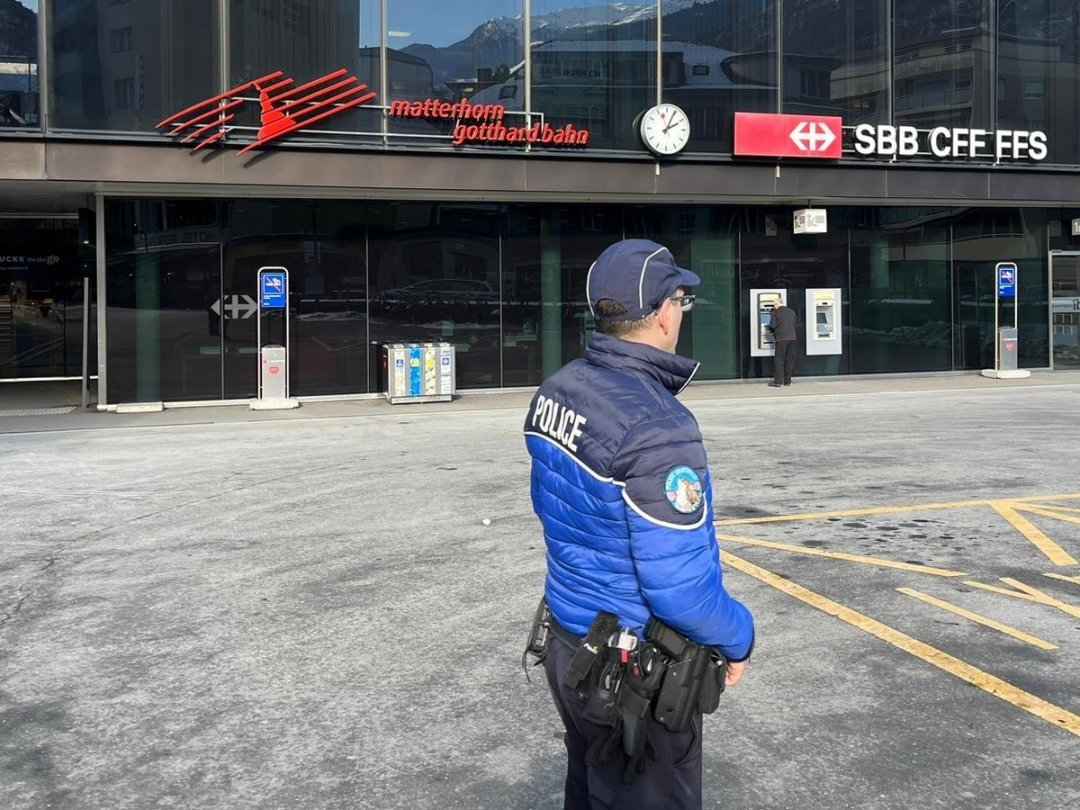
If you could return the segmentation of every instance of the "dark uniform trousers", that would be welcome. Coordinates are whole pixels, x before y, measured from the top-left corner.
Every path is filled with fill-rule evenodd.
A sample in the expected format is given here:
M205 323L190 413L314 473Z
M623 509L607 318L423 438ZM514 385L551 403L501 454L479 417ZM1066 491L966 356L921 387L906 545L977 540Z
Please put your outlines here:
M566 729L565 742L568 758L564 809L572 810L700 810L702 801L702 749L701 740L702 716L695 715L689 731L675 735L655 722L651 712L647 714L648 729L657 751L657 760L650 761L644 772L628 786L623 780L625 756L617 756L613 762L601 767L591 767L586 764L586 751L593 736L610 731L596 726L582 718L583 703L577 700L572 688L563 681L575 650L557 636L551 639L544 664L549 687Z
M790 385L794 366L796 350L796 340L775 341L774 383L778 385Z

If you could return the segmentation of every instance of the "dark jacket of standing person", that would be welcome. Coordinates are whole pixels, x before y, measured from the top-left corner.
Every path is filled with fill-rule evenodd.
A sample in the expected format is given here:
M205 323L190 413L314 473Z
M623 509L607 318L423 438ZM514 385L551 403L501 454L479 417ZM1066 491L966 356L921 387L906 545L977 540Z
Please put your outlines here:
M776 342L787 341L795 341L797 337L795 312L790 307L778 302L776 308L772 310L768 327Z

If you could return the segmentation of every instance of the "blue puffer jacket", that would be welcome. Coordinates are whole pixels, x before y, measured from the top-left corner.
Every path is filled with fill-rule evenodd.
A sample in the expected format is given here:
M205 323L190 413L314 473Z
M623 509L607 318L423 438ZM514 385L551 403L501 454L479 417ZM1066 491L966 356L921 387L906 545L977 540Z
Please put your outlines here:
M571 362L545 382L534 397L525 422L526 443L532 459L531 489L534 508L542 523L547 549L546 596L555 619L572 633L584 634L600 609L617 614L623 624L640 632L652 614L699 643L716 646L731 661L748 658L755 634L749 610L725 591L713 523L712 494L705 452L696 419L675 397L698 369L694 361L640 344L596 333L582 358Z

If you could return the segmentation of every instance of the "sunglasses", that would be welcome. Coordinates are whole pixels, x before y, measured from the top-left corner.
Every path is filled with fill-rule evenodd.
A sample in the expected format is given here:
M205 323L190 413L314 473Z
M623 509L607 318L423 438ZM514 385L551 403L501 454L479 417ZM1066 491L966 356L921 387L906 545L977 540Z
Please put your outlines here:
M682 312L686 312L691 310L695 301L696 295L692 294L687 294L680 296L673 296L668 299L676 303Z

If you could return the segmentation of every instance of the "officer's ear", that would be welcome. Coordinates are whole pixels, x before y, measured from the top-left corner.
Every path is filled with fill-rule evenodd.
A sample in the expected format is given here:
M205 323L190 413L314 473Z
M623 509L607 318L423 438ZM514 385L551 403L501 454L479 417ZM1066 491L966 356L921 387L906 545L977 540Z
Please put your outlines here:
M668 297L662 304L655 316L657 323L665 336L671 334L677 327L675 313L678 305Z

